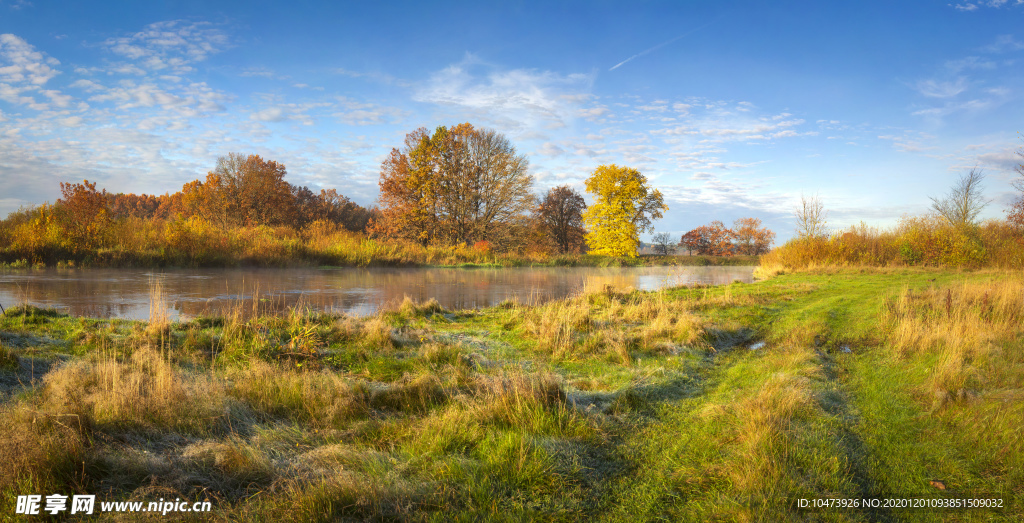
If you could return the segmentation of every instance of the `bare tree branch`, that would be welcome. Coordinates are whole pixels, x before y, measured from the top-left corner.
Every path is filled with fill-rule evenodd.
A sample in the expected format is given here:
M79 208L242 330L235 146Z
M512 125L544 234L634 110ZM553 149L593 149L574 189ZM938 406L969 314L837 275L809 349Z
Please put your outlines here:
M991 201L985 199L982 195L982 183L984 176L982 170L973 167L969 172L961 177L944 198L929 197L932 201L932 209L945 218L954 226L965 226L974 225L977 217Z
M798 237L803 238L815 238L827 235L828 231L826 227L827 221L827 212L824 208L821 198L817 195L810 197L801 195L801 200L799 205L795 208L796 230Z

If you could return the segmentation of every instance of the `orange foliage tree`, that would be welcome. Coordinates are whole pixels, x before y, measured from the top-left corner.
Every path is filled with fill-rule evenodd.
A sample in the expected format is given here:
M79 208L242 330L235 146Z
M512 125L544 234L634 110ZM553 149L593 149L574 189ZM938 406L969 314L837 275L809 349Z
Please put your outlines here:
M734 254L734 246L732 242L734 235L733 231L725 227L722 222L716 220L707 225L698 227L686 233L680 240L680 246L687 248L691 253L695 252L700 255L729 256Z
M738 254L747 255L758 255L767 253L770 249L775 237L775 233L766 227L762 227L760 219L754 218L740 218L735 221L733 229L735 246Z
M91 183L84 179L82 184L60 183L62 198L57 200L61 218L60 223L71 239L73 248L77 250L82 250L95 248L99 245L100 237L105 225L109 221L110 216L106 191L97 191L95 182Z
M422 128L407 134L403 150L394 149L382 164L380 182L380 214L370 227L373 235L412 240L424 244L472 244L479 241L487 241L496 246L505 247L522 240L512 237L525 235L525 215L533 205L532 178L527 172L528 162L524 156L518 155L505 137L491 130L477 129L467 123L450 128L439 126L432 135Z

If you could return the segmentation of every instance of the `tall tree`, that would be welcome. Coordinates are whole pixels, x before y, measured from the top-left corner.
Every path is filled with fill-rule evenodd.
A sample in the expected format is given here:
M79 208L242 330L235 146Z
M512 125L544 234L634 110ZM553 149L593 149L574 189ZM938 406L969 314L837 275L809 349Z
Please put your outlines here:
M380 216L371 227L375 234L416 240L422 243L467 244L486 241L499 246L510 243L509 234L518 234L524 216L534 204L531 188L533 179L527 172L528 162L525 156L518 155L508 139L492 130L478 129L467 123L450 128L439 126L432 135L422 128L407 135L404 149L394 149L382 164L380 184Z
M766 227L762 227L760 219L754 218L740 218L735 221L732 230L737 253L747 255L757 255L767 253L770 249L775 237L775 233Z
M982 194L984 175L981 169L973 168L967 173L961 176L944 198L931 197L933 210L945 218L951 224L958 227L974 225L977 217L991 201L984 198Z
M796 230L798 238L817 238L828 234L827 225L827 212L820 197L816 195L811 198L801 194L800 203L795 209L794 214L796 221Z
M230 152L227 156L219 158L213 177L208 176L208 184L214 182L213 190L221 194L225 201L225 211L229 217L237 218L246 225L279 225L293 222L296 211L295 200L292 194L292 186L284 180L286 169L284 165L275 161L265 160L255 154L245 155Z
M593 254L636 257L639 245L639 234L651 229L651 221L663 217L662 211L668 211L660 191L650 189L644 176L637 170L612 164L599 166L586 181L586 190L595 197L595 203L585 211L583 218L588 230L586 240Z
M583 213L587 208L584 198L576 191L566 184L551 189L547 192L535 211L535 215L541 226L556 246L559 253L578 252L582 250L584 246L585 231L583 227Z

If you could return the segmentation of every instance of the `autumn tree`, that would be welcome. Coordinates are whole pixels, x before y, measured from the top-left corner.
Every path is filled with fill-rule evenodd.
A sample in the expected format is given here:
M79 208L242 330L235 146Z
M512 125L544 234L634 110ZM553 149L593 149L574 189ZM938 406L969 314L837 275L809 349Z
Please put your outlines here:
M696 252L699 252L701 247L701 236L700 231L694 229L682 235L678 244L679 248L685 248L687 252L687 255L692 255Z
M483 241L498 245L508 245L514 236L524 233L524 217L535 203L531 190L533 178L527 173L528 162L525 156L518 155L508 139L495 131L475 128L467 122L451 128L440 126L432 134L421 128L407 135L403 150L394 149L382 164L380 183L380 216L372 225L372 232L376 235L409 239L425 244L472 244Z
M576 191L566 184L549 190L535 210L535 218L543 230L555 245L559 253L580 252L584 247L585 231L583 227L583 213L587 208L584 198Z
M664 232L652 235L652 243L654 254L665 255L674 254L676 250L676 247L670 233Z
M658 189L650 190L646 178L637 170L612 164L599 166L586 181L586 190L595 198L595 203L582 215L588 231L586 241L593 254L636 257L640 241L638 235L651 229L651 221L663 217L662 212L668 210Z
M155 217L161 205L161 197L145 194L138 195L134 194L116 193L118 194L107 194L108 208L112 217L117 219L130 217L146 219Z
M75 249L89 249L97 247L102 232L110 217L106 190L100 191L96 190L96 183L84 179L82 184L60 183L62 198L57 200L58 212L63 227L68 233Z
M766 227L762 227L761 220L756 218L740 218L735 221L732 230L737 253L745 255L753 255L766 254L770 249L775 237L775 233Z
M275 161L265 160L256 154L244 155L237 153L230 153L219 158L215 169L207 179L213 191L222 194L224 210L228 215L246 225L280 225L293 221L296 210L291 185L284 180L286 169L284 165Z
M729 256L734 254L734 247L733 240L735 236L733 231L725 227L721 221L716 220L707 225L698 227L686 233L680 240L680 245L685 247L691 252L695 252L699 255L720 256Z

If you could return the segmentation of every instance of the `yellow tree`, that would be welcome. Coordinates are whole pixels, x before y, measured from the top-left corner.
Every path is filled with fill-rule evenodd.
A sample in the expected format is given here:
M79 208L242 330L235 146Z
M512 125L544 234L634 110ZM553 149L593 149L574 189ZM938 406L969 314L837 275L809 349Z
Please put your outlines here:
M585 211L583 218L588 230L586 240L592 254L636 257L640 243L639 234L652 229L651 220L660 219L668 208L664 203L661 191L650 189L644 176L637 169L612 165L600 165L586 181L586 189L595 199L595 203Z

